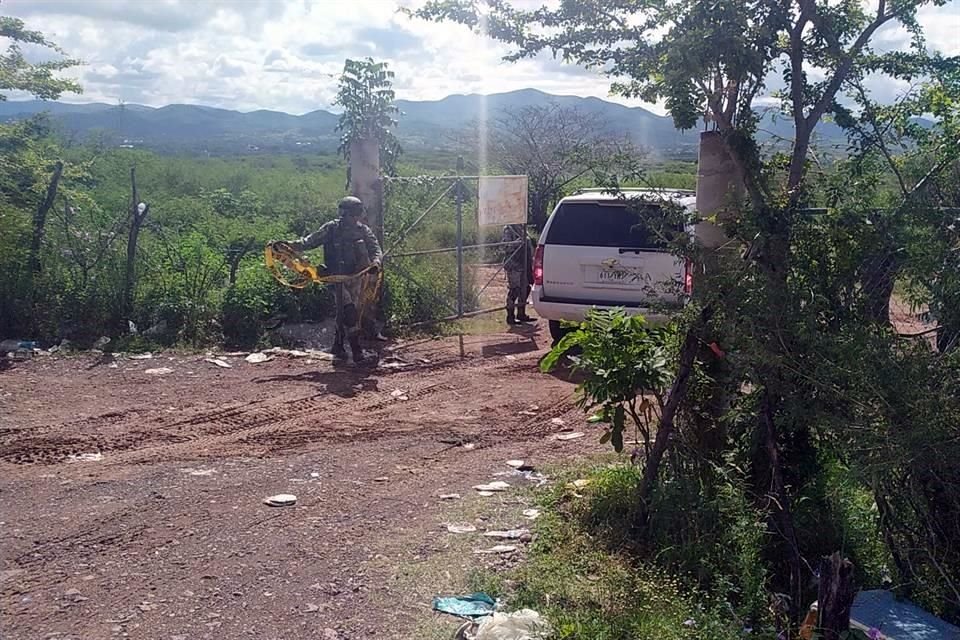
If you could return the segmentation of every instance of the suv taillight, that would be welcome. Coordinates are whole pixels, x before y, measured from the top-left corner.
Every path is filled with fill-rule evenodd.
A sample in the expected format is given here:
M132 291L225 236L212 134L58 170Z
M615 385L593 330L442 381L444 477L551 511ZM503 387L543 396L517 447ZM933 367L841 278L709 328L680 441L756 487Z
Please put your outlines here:
M535 251L533 265L533 284L543 286L543 265L544 245L538 245Z
M684 264L684 292L687 296L692 295L693 289L693 272L694 266L692 261L687 257Z

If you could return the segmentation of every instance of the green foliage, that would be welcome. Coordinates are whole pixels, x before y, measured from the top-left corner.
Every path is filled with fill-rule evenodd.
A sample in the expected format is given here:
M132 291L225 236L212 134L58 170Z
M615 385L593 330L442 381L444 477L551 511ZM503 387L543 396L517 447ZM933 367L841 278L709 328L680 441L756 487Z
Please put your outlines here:
M610 442L617 452L623 451L628 417L634 426L638 436L642 436L645 449L648 453L651 445L651 429L662 409L664 392L671 378L669 352L676 333L670 328L651 328L642 316L627 316L623 310L592 310L578 329L566 335L541 362L541 370L547 372L555 368L565 354L576 348L579 355L572 357L575 370L585 374L585 379L578 387L578 405L589 411L597 410L589 421L610 425L601 442Z
M105 334L117 339L128 330L121 308L130 191L129 168L135 165L141 198L151 204L151 213L141 233L136 263L137 282L132 321L153 343L198 345L224 340L231 345L249 347L265 341L267 327L282 318L292 321L317 321L333 315L332 290L318 286L293 293L274 281L262 265L262 249L270 239L302 237L336 215L345 169L336 157L296 158L285 157L219 158L166 157L139 150L62 147L41 118L0 126L0 319L0 333L54 342L66 337L81 345ZM387 305L398 324L433 320L449 314L437 300L455 302L455 266L447 255L439 259L415 259L405 264L426 287L425 292L388 274ZM54 164L61 157L66 163L56 201L49 214L41 258L41 275L27 280L25 247L30 245L33 216L46 190ZM418 247L435 248L452 222L452 203L444 204L441 218L427 220L414 240ZM35 282L35 306L28 303L27 282ZM404 220L417 214L415 198Z
M82 93L80 85L74 81L57 77L56 73L80 64L77 60L67 58L61 49L39 32L27 29L25 23L16 17L0 16L0 37L9 40L7 48L0 56L0 101L6 101L8 91L22 92L40 99L55 100L63 93ZM24 56L21 49L22 44L44 49L56 55L58 59L35 63L29 62Z
M623 525L629 521L639 473L629 466L600 467L585 475L590 484L582 490L583 498L572 497L571 490L561 483L546 496L527 561L514 576L517 591L508 598L511 608L530 607L549 618L558 638L592 640L600 638L622 640L666 638L740 638L743 625L757 627L763 620L742 618L725 600L723 591L709 592L684 575L683 568L661 556L638 556ZM681 531L691 533L696 529L683 505L671 504L665 499L661 506L688 523ZM715 539L708 558L739 556L740 548L720 547ZM674 544L663 545L668 553Z
M373 139L378 141L380 146L381 169L387 175L394 175L401 150L399 143L391 130L397 125L396 116L400 112L394 104L395 94L392 88L393 72L389 70L387 62L375 62L371 57L363 60L346 59L343 73L340 78L338 93L334 103L344 109L336 128L342 135L339 151L349 160L351 142L359 140Z

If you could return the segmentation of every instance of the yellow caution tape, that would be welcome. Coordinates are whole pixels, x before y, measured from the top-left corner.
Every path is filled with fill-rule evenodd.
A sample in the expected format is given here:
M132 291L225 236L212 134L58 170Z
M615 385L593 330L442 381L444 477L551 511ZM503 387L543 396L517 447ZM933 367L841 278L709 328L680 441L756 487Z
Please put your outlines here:
M288 242L276 242L265 246L265 266L280 284L291 288L302 289L313 283L324 284L340 284L359 278L363 278L360 296L361 317L364 310L376 302L383 279L383 272L381 268L375 275L369 275L375 268L374 264L356 273L347 275L331 274L323 274L304 256L295 250Z

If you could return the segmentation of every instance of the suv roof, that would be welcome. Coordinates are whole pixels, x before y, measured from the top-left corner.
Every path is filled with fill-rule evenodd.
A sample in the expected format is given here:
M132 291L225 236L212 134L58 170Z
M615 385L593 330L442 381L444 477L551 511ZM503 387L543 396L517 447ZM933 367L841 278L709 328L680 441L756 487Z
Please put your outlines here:
M674 189L651 189L629 188L622 189L618 192L600 188L596 189L579 189L573 194L562 198L561 202L614 202L621 199L621 195L629 199L636 198L653 202L665 200L671 200L683 205L693 205L696 200L694 191Z

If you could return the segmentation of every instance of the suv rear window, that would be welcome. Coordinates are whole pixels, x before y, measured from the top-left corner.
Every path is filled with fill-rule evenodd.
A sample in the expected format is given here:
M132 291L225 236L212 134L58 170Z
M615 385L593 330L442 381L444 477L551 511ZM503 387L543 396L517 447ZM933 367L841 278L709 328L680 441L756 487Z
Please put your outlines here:
M569 202L561 205L554 214L545 243L551 245L614 247L623 248L662 250L668 247L643 221L643 211L620 204L602 204L590 202ZM658 207L653 206L645 208L650 213L657 211Z

